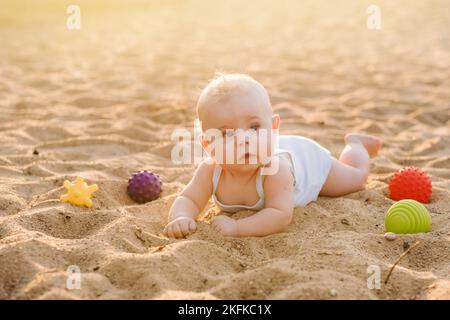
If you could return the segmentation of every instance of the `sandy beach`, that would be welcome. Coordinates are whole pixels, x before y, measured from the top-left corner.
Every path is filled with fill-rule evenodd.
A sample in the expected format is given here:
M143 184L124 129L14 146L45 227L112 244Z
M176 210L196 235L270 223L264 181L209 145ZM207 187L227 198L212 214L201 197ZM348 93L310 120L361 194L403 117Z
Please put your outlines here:
M328 1L245 1L77 1L81 9L81 29L69 30L66 26L68 1L19 1L0 4L0 299L450 299L450 15L450 2L443 0L419 1L376 1L381 10L382 29L370 31L366 26L368 1L339 1L332 7ZM323 197L303 208L295 209L293 221L285 232L260 238L227 238L215 233L208 222L217 211L212 202L200 216L197 232L184 239L169 239L162 234L172 201L192 177L194 165L175 165L171 160L172 132L177 129L194 130L195 104L201 89L217 71L249 73L268 89L275 112L281 116L281 134L299 134L319 142L337 157L342 149L344 134L354 131L381 136L384 146L372 163L366 190L338 198ZM432 217L432 232L399 236L393 242L385 239L384 215L393 202L388 195L388 184L394 171L409 165L419 166L431 176L433 187L431 202L425 205ZM126 193L127 181L132 172L146 169L159 173L164 185L160 199L144 204L136 204ZM65 179L73 181L78 175L99 186L91 209L59 201ZM81 272L81 289L67 289L67 267L78 266ZM421 242L397 265L386 285L384 279L406 243ZM377 266L381 273L381 288L368 288L369 266ZM235 218L252 214L240 211Z

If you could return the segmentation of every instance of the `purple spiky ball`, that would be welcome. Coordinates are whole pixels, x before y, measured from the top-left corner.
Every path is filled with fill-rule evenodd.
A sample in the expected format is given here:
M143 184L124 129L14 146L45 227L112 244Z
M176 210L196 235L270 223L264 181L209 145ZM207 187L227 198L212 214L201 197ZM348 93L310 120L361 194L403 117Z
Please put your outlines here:
M130 197L135 201L139 203L145 203L154 200L158 198L162 190L162 183L158 175L150 171L145 170L134 173L130 178L129 177L127 190Z

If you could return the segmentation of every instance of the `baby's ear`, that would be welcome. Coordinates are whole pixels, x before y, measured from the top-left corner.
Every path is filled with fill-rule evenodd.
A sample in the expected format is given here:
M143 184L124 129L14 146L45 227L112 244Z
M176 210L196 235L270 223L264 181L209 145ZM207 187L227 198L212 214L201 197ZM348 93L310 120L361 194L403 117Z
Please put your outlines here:
M278 114L274 114L272 117L272 129L274 130L278 130L280 126L280 116Z

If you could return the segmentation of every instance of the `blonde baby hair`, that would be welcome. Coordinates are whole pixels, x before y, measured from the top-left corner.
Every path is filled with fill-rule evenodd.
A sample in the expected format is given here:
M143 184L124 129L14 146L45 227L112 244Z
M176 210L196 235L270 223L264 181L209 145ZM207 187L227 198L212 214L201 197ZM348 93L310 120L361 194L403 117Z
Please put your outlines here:
M207 107L218 104L220 102L225 102L232 97L238 94L244 94L252 90L256 90L260 94L263 107L268 108L272 113L272 110L269 96L263 85L247 74L237 73L228 73L216 72L214 79L212 79L202 91L199 97L196 108L197 112L197 116L201 122L202 115Z

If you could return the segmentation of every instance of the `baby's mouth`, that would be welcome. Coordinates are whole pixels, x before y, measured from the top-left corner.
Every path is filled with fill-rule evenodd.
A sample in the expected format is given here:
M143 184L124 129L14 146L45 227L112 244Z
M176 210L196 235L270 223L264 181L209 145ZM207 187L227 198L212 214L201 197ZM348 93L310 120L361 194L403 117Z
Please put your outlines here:
M255 164L256 162L256 156L249 152L246 152L243 156L242 158L245 160L245 164Z

